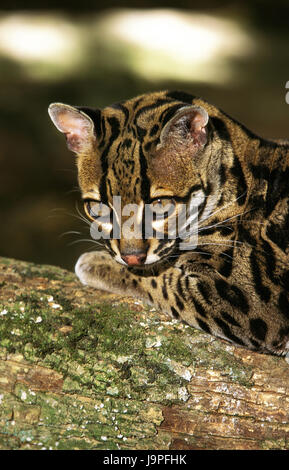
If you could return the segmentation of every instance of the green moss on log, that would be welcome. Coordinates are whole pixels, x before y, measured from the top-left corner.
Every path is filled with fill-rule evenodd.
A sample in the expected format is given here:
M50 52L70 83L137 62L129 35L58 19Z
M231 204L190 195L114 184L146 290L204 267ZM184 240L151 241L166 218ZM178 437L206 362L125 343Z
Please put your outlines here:
M59 268L35 265L12 260L0 259L1 276L0 331L0 448L7 449L156 449L165 449L172 445L172 434L166 430L164 409L169 410L178 407L186 410L193 409L189 403L194 402L192 379L200 375L219 377L225 382L249 392L254 384L252 365L241 355L235 354L235 348L167 317L129 298L122 298L81 286L74 275ZM196 439L191 436L188 441L192 446ZM195 410L193 416L199 413Z

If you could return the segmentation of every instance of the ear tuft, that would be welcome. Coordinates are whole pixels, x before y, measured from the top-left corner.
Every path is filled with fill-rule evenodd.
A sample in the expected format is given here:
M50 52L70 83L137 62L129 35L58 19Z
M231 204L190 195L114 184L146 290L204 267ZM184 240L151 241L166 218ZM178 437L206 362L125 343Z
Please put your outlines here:
M185 141L191 140L195 150L204 146L207 141L207 131L206 127L208 123L209 117L207 112L204 108L197 106L184 106L178 110L163 128L160 138L160 145L162 146L170 136L173 139Z
M65 134L67 141L68 148L76 153L83 153L91 151L95 143L94 126L92 119L84 112L70 105L59 103L51 103L48 109L49 116L56 127L59 131Z

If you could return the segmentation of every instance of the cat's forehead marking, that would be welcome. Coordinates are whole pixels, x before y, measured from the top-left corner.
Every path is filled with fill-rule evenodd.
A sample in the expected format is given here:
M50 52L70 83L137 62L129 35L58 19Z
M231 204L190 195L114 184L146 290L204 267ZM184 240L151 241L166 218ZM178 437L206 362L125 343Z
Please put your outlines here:
M160 134L163 126L168 120L182 104L177 103L173 100L162 97L157 100L153 100L148 96L145 97L136 99L123 103L118 103L104 109L104 113L108 119L113 116L118 117L120 128L119 138L110 149L108 156L109 162L106 180L107 188L107 192L111 197L116 194L121 195L125 201L139 202L141 200L147 200L153 197L167 196L173 194L174 190L169 191L167 184L159 191L155 183L151 189L151 182L147 172L151 173L151 158L159 141Z
M183 137L179 135L170 135L169 145L159 147L163 130L168 127L169 123L178 116L182 116L193 106L162 94L147 95L111 105L103 110L103 115L109 130L106 134L104 150L107 165L105 179L108 196L119 195L127 202L138 202L142 200L146 202L153 197L180 196L187 193L188 188L194 184L194 179L199 177L193 166L191 155L192 148L181 144ZM190 116L197 112L193 109Z

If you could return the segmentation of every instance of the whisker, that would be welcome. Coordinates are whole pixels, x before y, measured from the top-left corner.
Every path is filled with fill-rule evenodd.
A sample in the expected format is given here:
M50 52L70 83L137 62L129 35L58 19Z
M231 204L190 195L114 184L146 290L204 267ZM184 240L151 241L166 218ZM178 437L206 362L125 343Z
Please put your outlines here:
M229 207L244 195L247 192L245 192L237 198L231 201L227 204L219 209L213 212L211 212L201 221L203 222L207 220L212 217L213 217L218 213L224 210L228 207Z
M95 245L99 246L103 246L103 244L99 242L95 241L91 239L79 239L81 240L76 240L68 244L68 246L69 246L82 242L89 242Z
M225 208L229 207L236 202L245 195L247 191L245 191L245 192L224 206L212 213L211 212L201 221L203 222L210 218L214 216L221 211L227 209ZM243 213L239 215L243 215L245 213ZM212 197L210 196L204 196L207 197Z
M215 216L216 214L225 209L228 207L229 207L236 202L245 195L247 191L245 191L245 192L235 199L231 201L231 202L219 209L212 213L208 215L209 216L205 219L203 220L207 220L207 218L211 217Z
M66 214L68 215L83 222L88 225L92 224L91 223L91 222L87 220L83 217L73 214Z
M244 220L242 221L237 221L236 224L240 224L244 225L245 224L249 224L251 223L255 225L266 225L267 223L255 221L256 220Z
M74 234L81 235L82 233L83 232L75 231L71 230L73 231L68 231L63 233L59 235L59 238L61 238L66 235Z
M91 225L91 221L84 216L79 210L77 206L76 209L78 213L78 215L74 214L70 212L67 212L65 208L55 208L50 210L50 212L58 212L62 211L62 213L47 215L47 218L58 217L65 215L66 216L72 217L81 221L90 226Z
M80 212L77 201L76 202L75 207L78 214L81 220L82 220L86 223L90 225L91 225L91 221L87 218L86 219L85 215Z
M193 254L206 254L210 255L213 253L202 251L196 251L194 250L188 253ZM173 258L180 257L180 255L184 252L178 252L180 253L170 255L168 258Z
M234 229L228 225L220 225L219 223L215 223L217 224L213 224L208 226L203 227L196 232L197 233L201 232L202 231L207 230L211 228L217 227L217 226L221 228L226 228L232 231L234 231Z
M79 220L90 226L91 225L91 221L88 219L82 214L79 211L78 207L75 209L78 211L78 215L71 213L67 212L64 214Z
M222 246L235 247L234 242L230 243L218 243L210 242L206 242L204 243L198 243L197 247L198 246L209 246L207 245L214 246ZM238 242L241 244L246 244L243 242Z
M202 231L200 230L204 229L219 226L219 225L234 219L239 217L250 212L254 210L255 209L250 209L246 211L233 216L221 221L216 223L217 224L213 224L210 226L203 227L198 231Z
M252 211L254 209L250 209L250 210L243 212L245 213L235 215L224 220L204 227L198 228L197 230L193 229L193 231L189 233L188 237L185 238L188 239L192 236L194 235L198 235L201 232L210 229L210 228L219 227L219 226L224 227L224 223L234 219L240 216ZM233 228L230 229L233 231Z
M254 210L255 209L250 209L248 210L228 218L215 223L208 226L204 226L200 228L198 226L197 231L193 226L192 230L188 236L189 239L190 235L196 234L200 232L201 231L218 226L225 223L229 221L237 218L250 212ZM203 221L202 219L202 223L209 218L213 217L219 212L229 206L236 201L232 201L232 202L221 208L211 214L209 214ZM185 227L184 226L180 228L182 229L181 230ZM242 195L241 196L235 200L238 200ZM188 224L189 223L187 223L186 228Z
M203 254L212 256L212 253L205 251L196 251L194 250L189 253L191 254L199 254L203 255ZM220 253L214 253L214 255L221 256L226 256L233 260L233 257L232 257L226 253L222 252ZM168 259L172 258L176 258L180 256L180 252L179 254L172 255L168 257ZM224 261L229 263L229 261L225 259Z
M67 209L63 207L59 207L57 208L49 209L49 210L46 216L46 219L49 219L59 217L63 217L63 215L67 215L66 210Z
M57 208L53 208L49 209L49 212L63 211L66 209L63 207L55 207Z
M68 195L74 193L80 193L80 189L79 188L75 188L70 190L69 190L65 192L65 195Z
M227 257L231 259L232 261L233 259L233 257L227 253L223 252L222 252L219 254Z

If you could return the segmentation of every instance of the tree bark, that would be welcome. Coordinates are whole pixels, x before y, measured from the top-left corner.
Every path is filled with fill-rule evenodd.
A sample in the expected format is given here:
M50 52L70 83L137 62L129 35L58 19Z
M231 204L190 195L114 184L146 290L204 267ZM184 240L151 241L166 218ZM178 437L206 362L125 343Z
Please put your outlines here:
M175 321L131 298L125 298L81 286L74 275L62 269L0 258L0 449L135 449L158 450L187 449L289 449L289 366L284 359L255 353L230 345Z

